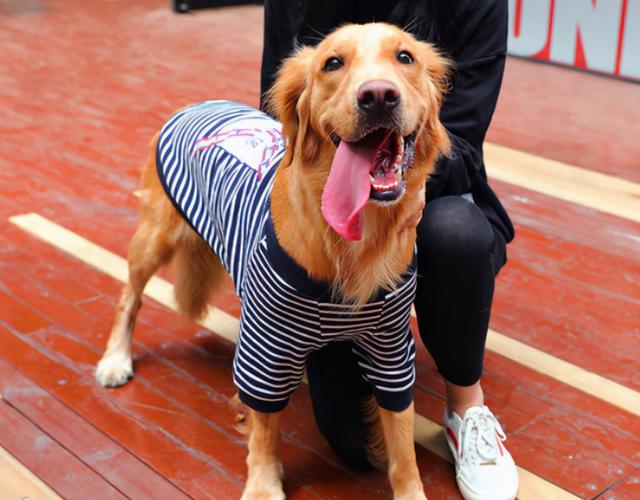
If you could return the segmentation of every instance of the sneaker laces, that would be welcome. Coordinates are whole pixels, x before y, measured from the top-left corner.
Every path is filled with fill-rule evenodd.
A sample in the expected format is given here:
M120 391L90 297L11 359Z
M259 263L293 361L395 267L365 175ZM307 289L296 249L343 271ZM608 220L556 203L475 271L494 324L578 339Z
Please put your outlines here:
M488 410L477 411L465 416L462 426L461 433L461 446L462 454L460 458L464 458L472 463L483 462L495 462L501 453L499 443L505 440L506 436L502 428L494 415Z

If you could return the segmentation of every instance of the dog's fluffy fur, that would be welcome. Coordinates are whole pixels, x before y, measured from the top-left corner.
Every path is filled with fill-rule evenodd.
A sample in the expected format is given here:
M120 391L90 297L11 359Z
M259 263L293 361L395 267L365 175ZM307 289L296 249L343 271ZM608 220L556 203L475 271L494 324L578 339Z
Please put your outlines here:
M364 303L382 287L391 289L411 262L416 236L414 228L407 229L406 222L422 203L418 196L439 154L447 152L449 145L447 135L438 118L448 64L430 45L416 41L412 36L386 24L347 25L329 36L315 48L303 48L285 62L269 97L270 106L282 123L288 142L286 154L277 171L271 198L272 217L278 239L283 249L315 279L330 282L341 296L352 302ZM132 376L131 337L145 284L160 267L173 259L175 263L175 297L180 310L189 318L198 318L205 310L210 293L226 280L221 262L175 210L158 179L155 162L156 135L151 145L151 153L142 173L142 219L129 248L129 282L124 288L106 351L97 368L97 380L104 386L122 385ZM358 241L343 240L324 221L320 207L322 193L336 149L332 136L336 135L343 140L354 141L363 135L356 107L356 92L363 82L382 79L392 82L399 90L401 101L398 127L403 136L416 132L414 165L405 173L406 191L398 201L388 207L368 203L364 210L362 239ZM250 411L248 475L244 498L283 498L278 455L279 415ZM413 410L413 404L406 411L396 413L378 409L380 429L385 438L391 484L396 497L423 498L424 494L416 466L412 432ZM325 61L337 55L345 62L339 71L323 72ZM409 51L415 61L411 64L401 64L397 58L399 51ZM379 455L382 448L378 440L372 450Z
M411 193L417 193L424 184L438 154L449 150L448 136L437 118L449 64L429 45L417 42L409 35L384 25L351 26L336 32L316 49L306 48L285 62L274 87L267 98L271 108L282 122L284 133L291 143L277 176L272 197L272 213L279 241L297 262L301 263L313 278L332 282L345 298L361 303L366 301L381 287L392 288L411 260L415 238L415 231L401 231L402 224L415 208ZM366 207L363 238L356 242L344 240L329 229L320 212L320 199L335 150L329 134L334 133L347 140L357 135L358 125L354 108L357 89L365 81L378 78L389 80L398 86L405 104L404 112L405 132L418 131L415 165L407 173L407 194L397 203L389 208L371 204ZM322 73L321 68L327 58L335 54L343 54L349 65L346 76ZM409 45L416 57L416 65L403 67L395 61L398 49Z

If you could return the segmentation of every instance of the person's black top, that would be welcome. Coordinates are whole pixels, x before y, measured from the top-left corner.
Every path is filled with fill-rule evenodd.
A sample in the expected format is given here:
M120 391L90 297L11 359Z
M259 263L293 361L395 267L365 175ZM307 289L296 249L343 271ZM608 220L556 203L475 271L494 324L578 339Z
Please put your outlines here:
M262 97L272 85L281 62L299 45L314 45L336 27L349 22L361 23L377 21L391 22L413 33L420 39L433 43L456 63L451 86L441 112L441 119L451 136L453 148L450 158L441 158L427 186L427 200L447 195L459 195L470 192L491 223L500 230L507 242L513 239L514 231L511 221L495 194L487 184L482 152L482 145L495 108L501 84L506 56L507 20L507 0L401 0L397 1L383 0L265 0L265 22L261 82Z

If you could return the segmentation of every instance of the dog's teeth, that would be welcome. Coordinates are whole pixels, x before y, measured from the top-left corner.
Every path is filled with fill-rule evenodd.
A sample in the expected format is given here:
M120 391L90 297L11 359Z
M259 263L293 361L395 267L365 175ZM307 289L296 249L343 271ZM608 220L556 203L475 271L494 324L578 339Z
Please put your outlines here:
M369 179L371 183L375 188L375 179L370 173L369 175Z
M373 184L374 189L379 190L383 190L396 189L399 184L398 180L388 184Z

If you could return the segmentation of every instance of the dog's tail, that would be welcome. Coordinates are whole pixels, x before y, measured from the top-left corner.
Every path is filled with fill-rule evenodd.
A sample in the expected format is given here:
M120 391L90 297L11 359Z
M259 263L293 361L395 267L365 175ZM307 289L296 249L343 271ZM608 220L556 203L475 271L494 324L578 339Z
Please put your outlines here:
M174 258L175 276L174 294L180 312L190 319L195 320L200 319L206 312L209 298L211 294L221 287L224 282L226 274L223 266L220 260L192 229L184 236L185 242L177 246L176 253Z

